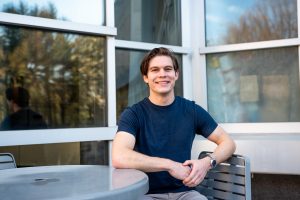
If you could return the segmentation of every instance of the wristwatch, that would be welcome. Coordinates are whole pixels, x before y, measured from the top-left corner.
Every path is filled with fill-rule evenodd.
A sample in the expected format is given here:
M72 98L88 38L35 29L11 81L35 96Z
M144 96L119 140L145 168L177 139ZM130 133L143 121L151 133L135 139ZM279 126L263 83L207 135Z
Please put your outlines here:
M207 155L210 159L210 161L211 169L216 167L217 163L215 157L211 154L207 154Z

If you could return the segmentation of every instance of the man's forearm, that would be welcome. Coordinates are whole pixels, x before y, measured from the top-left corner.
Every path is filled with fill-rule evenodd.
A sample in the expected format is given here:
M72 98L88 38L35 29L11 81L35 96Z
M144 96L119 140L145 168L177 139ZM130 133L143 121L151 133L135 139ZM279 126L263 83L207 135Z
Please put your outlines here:
M230 140L227 140L219 144L216 148L213 153L213 155L216 159L217 163L220 163L224 161L230 157L235 151L236 147L234 142L231 138Z
M209 136L209 140L210 140L217 144L217 146L213 153L213 155L216 159L217 163L218 163L222 162L231 156L235 151L236 147L235 143L229 135L219 126L218 126L214 132Z
M118 152L113 152L112 163L114 167L119 168L131 168L138 169L145 172L151 172L166 171L170 170L170 166L172 165L172 161L168 159L156 157L151 157L140 153L130 149L123 149Z
M134 148L135 143L135 139L132 134L130 134L126 132L118 132L115 137L112 146L112 165L117 168L132 168L141 170L145 172L150 172L165 171L169 170L170 163L172 163L172 161L168 159L161 158L148 156L141 153L135 151Z
M191 170L190 166L185 166L181 163L173 161L169 159L156 157L151 157L140 153L133 150L127 150L129 149L121 151L124 156L114 156L113 154L113 166L117 168L132 168L140 170L146 172L155 172L166 171L172 176L177 179L182 180L183 180L190 174Z

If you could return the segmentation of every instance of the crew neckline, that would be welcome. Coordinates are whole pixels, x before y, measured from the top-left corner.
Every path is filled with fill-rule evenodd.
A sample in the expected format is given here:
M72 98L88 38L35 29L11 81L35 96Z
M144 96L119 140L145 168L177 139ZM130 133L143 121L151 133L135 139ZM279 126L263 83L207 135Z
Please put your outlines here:
M145 100L152 106L158 108L165 109L163 108L168 108L175 104L176 100L177 102L177 97L176 95L172 103L168 105L159 105L155 104L152 102L151 101L148 96L147 98L146 96Z

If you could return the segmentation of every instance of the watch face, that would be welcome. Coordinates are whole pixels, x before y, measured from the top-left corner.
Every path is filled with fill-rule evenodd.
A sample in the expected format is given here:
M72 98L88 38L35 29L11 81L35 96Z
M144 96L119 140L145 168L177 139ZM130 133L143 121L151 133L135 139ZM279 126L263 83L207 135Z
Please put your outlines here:
M211 162L211 164L212 168L216 167L216 163L217 165L216 160L212 159Z
M210 162L211 168L212 168L216 167L217 163L216 164L216 160L212 155L208 154L207 156L210 158Z

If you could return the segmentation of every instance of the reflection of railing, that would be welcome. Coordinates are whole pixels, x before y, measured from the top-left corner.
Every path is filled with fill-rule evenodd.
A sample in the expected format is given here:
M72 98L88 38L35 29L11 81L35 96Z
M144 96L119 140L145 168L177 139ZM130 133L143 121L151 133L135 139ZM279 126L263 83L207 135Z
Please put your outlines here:
M9 153L0 153L0 170L5 169L16 168L16 165L15 160L13 155Z

